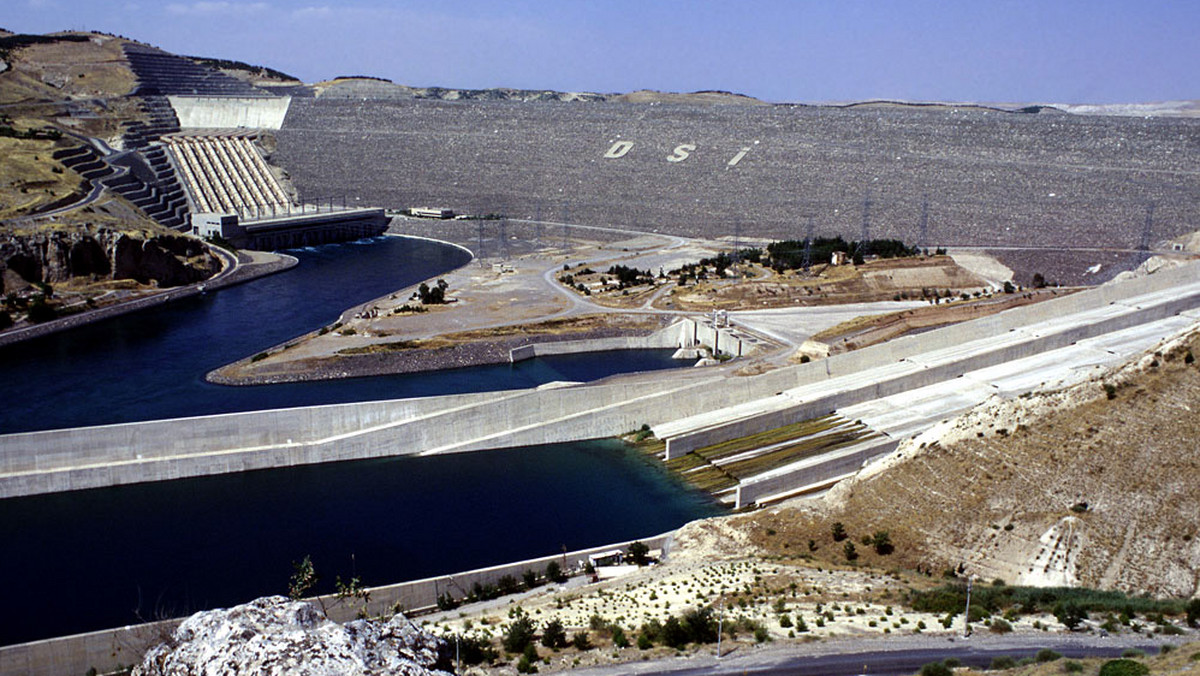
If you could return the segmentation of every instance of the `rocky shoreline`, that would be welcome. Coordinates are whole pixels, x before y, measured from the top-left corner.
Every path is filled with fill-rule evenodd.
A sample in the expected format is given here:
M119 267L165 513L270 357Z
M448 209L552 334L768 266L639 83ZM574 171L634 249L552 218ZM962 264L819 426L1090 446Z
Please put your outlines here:
M418 348L393 352L343 356L326 359L302 360L295 362L296 371L255 376L244 376L231 373L250 363L250 357L209 372L204 378L208 382L221 385L243 386L303 382L384 375L395 375L510 363L510 350L533 343L547 343L619 337L646 337L653 332L626 330L616 327L565 334L529 334L493 340L469 342L451 346L425 349Z

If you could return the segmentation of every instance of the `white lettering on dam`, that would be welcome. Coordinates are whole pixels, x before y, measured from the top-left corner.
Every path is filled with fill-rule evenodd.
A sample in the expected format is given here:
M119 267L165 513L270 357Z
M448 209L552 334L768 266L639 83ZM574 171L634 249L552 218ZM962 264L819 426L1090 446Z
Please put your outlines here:
M683 143L675 146L670 154L665 157L666 161L672 163L681 163L690 158L700 148L694 143ZM627 140L614 141L601 157L608 159L621 159L630 153L635 148L635 142ZM726 163L727 168L734 167L747 156L754 146L743 146Z
M695 151L697 147L693 144L682 144L675 147L672 154L666 158L668 162L678 163L684 161L689 157L691 152Z
M605 158L616 159L623 157L626 154L633 148L634 143L629 141L617 141L612 145L604 155Z

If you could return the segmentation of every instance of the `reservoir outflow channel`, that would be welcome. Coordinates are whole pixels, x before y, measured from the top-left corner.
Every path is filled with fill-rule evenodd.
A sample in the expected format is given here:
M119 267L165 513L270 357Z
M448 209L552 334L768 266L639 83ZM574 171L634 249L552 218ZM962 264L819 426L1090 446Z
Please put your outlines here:
M711 499L682 485L657 465L613 441L595 441L436 457L402 457L300 467L0 500L0 540L6 544L0 570L28 614L0 630L0 645L113 627L243 602L265 594L286 593L293 563L310 554L322 579L317 592L331 591L336 577L380 585L661 533L720 510ZM468 262L463 250L424 240L384 237L290 252L301 260L295 269L224 290L0 349L0 433L60 428L272 408L530 387L557 380L593 380L618 373L681 366L666 350L574 355L432 373L246 387L213 386L202 378L210 370L335 321L342 310L446 272Z

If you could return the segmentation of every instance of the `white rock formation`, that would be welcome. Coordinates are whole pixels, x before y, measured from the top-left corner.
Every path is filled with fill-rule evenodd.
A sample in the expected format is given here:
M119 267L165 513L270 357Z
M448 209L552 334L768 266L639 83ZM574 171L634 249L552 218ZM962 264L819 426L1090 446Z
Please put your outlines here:
M442 641L422 630L399 613L387 621L360 620L340 625L327 619L309 603L273 595L228 609L199 612L181 623L168 642L151 649L132 673L136 676L175 676L237 674L288 675L292 676L357 675L448 676L447 672L435 670Z

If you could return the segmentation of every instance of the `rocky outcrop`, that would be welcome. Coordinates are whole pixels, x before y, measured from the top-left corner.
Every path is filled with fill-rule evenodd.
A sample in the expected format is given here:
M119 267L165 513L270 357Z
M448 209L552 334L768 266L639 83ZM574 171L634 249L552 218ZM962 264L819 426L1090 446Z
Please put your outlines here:
M192 674L329 675L359 675L448 676L449 659L441 640L422 630L399 613L389 620L357 620L341 626L327 619L310 603L275 596L262 598L230 609L199 612L181 623L168 642L151 649L132 673L136 676L184 676Z
M197 238L174 234L149 234L123 232L103 227L89 226L72 231L52 231L29 234L0 234L0 275L5 281L5 287L42 282L53 284L79 277L119 279L131 279L143 284L154 284L161 288L185 285L205 279L219 271L220 263Z

